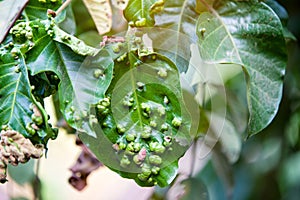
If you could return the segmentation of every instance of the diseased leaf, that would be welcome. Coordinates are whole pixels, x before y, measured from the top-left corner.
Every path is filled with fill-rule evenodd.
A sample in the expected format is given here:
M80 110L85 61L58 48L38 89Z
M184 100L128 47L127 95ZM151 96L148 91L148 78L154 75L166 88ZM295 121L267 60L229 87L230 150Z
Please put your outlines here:
M112 78L113 63L108 52L104 49L99 52L96 56L87 56L90 52L94 53L97 50L87 46L81 41L65 33L55 26L50 32L46 30L46 25L40 22L32 22L32 26L38 25L39 29L33 29L33 38L35 45L28 53L28 65L30 68L32 76L45 71L51 71L55 73L61 81L58 87L58 93L60 101L60 108L67 122L76 129L81 129L83 119L89 115L88 109L89 111L90 104L94 104L103 98ZM53 41L55 40L60 41L60 42Z
M107 92L107 97L96 105L95 111L98 123L94 125L94 129L97 136L93 137L83 134L79 135L83 142L90 148L100 161L111 169L117 172L123 177L133 179L141 186L152 186L156 184L162 187L169 185L176 176L178 166L177 161L184 154L191 142L190 129L191 131L191 117L184 105L180 85L178 72L175 65L165 57L157 54L151 54L138 57L138 53L130 51L115 62L114 72L115 76Z
M181 72L185 72L188 68L190 58L191 54L190 48L190 44L197 42L196 29L196 25L199 14L195 12L195 0L177 0L175 1L166 1L164 5L164 10L161 12L155 15L155 29L149 30L151 39L153 40L153 48L160 53L166 56L173 61Z
M0 2L0 44L3 41L7 33L24 8L28 1L29 0L5 0L7 1Z
M268 125L276 115L282 94L282 82L285 71L286 59L285 41L283 35L281 22L271 9L261 2L253 1L217 1L213 7L206 4L210 11L200 15L197 26L198 43L201 56L206 62L215 63L234 63L242 66L246 77L247 87L248 104L250 115L248 127L248 135L256 134ZM206 2L201 0L204 4Z
M0 92L0 124L3 129L11 129L16 130L29 139L34 143L41 143L46 144L49 138L56 138L56 133L49 127L48 120L48 116L40 103L35 100L31 93L32 89L29 81L27 69L28 69L23 56L17 49L7 51L3 49L0 49L0 81L1 85ZM9 52L13 52L16 51L15 55Z
M101 35L105 33L109 32L112 26L112 12L109 0L83 0L84 3L92 17L94 21L99 34Z
M163 9L164 4L164 0L129 0L128 4L125 10L124 11L124 16L129 23L130 26L143 27L151 27L155 24L154 18L154 14L161 12Z

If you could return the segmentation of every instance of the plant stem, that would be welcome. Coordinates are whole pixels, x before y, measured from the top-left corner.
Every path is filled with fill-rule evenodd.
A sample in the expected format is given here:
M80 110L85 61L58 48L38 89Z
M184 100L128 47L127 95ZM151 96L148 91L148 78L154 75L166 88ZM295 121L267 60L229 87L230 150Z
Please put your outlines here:
M60 14L58 13L60 13L70 4L72 0L66 0L58 9L56 12L55 10L56 16Z

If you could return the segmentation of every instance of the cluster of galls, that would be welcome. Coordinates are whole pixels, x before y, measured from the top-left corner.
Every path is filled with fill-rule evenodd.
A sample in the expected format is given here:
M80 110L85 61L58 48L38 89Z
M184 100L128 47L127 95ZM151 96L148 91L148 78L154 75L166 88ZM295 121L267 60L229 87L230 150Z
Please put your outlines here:
M0 182L3 183L7 181L6 176L6 169L8 164L14 165L15 166L19 164L20 163L25 163L31 158L40 158L43 154L43 149L44 149L43 145L36 145L34 146L29 139L27 139L21 134L15 131L4 128L7 130L2 130L0 134Z
M29 22L20 22L10 29L10 34L12 34L17 42L22 43L26 41L27 40L32 40L33 38L33 34L32 29L29 24Z
M172 132L167 130L174 128L177 129L181 126L182 122L180 117L173 117L171 126L167 123L162 123L159 127L155 120L149 120L149 125L144 125L142 131L135 131L129 128L122 124L116 124L116 130L119 135L119 140L118 138L117 143L112 146L121 157L120 162L120 166L123 168L130 168L133 164L141 168L141 172L136 177L141 181L146 182L151 185L157 185L156 177L159 173L162 166L163 161L162 156L163 154L173 150L172 147L172 136L168 134ZM166 115L166 109L162 105L156 106L156 110L147 103L142 102L140 106L142 113L145 118L150 118L153 111L154 112L158 112L160 116ZM131 95L127 95L125 103L128 107L128 103L133 104L133 100ZM166 98L163 98L168 102Z
M39 133L39 132L43 132L42 129L44 129L45 123L43 117L41 113L37 107L36 105L32 104L31 103L30 108L33 112L33 113L31 116L31 118L32 122L27 123L26 126L26 131L31 137L37 134L41 137L44 137L45 135ZM58 129L56 128L52 128L53 133L55 133L50 137L53 139L55 139L58 133ZM49 124L47 124L51 127L53 125ZM49 114L48 117L49 119Z
M104 116L108 114L109 113L110 101L110 97L106 97L104 98L96 105L97 111L100 116Z

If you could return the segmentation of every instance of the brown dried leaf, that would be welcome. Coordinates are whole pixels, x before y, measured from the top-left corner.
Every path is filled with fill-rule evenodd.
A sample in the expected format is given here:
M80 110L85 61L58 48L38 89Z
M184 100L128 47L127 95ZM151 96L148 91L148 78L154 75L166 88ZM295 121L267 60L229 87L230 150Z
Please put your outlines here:
M101 35L110 31L112 26L112 12L109 0L83 0L84 3L87 8L93 19L99 34Z
M104 166L98 160L92 152L77 138L76 143L77 145L81 146L82 150L82 151L78 158L76 162L70 169L71 173L72 171L72 176L69 178L69 182L73 187L79 191L80 191L86 187L87 183L87 178L91 172L97 169L101 166Z
M10 164L15 166L19 164L20 163L25 163L31 158L39 158L43 155L43 151L44 149L43 145L33 145L29 139L27 139L22 135L18 132L13 130L2 130L0 134L0 182L3 183L7 181L6 177L6 173L7 165Z

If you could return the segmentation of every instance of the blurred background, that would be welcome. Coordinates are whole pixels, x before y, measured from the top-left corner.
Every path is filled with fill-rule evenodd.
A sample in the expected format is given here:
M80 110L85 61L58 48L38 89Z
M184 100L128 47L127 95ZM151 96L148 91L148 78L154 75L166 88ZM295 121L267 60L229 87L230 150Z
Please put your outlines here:
M237 200L264 199L299 199L300 195L300 48L300 9L297 0L278 0L277 2L285 8L289 17L285 18L284 11L278 11L282 16L282 21L297 40L291 36L287 41L288 53L288 64L284 81L284 88L283 97L278 114L271 124L262 132L246 140L240 137L241 147L238 159L230 163L230 158L218 145L210 155L204 158L198 158L195 149L199 144L193 146L180 161L180 175L172 187L162 189L157 187L147 188L138 187L134 181L122 178L117 174L104 167L100 167L89 175L87 179L87 185L82 191L78 191L71 186L68 181L72 174L69 169L74 165L82 150L80 146L76 145L76 136L65 129L61 128L57 139L49 142L47 155L38 162L32 161L27 164L9 168L9 182L0 186L0 200L17 200L34 199L34 192L39 193L40 199L47 200L75 200L94 199L98 200L155 199L206 199L216 200L231 199ZM91 18L81 0L74 0L68 14L70 19L65 22L64 26L70 33L74 34L91 46L98 46L101 39L98 34ZM242 129L245 124L240 124L239 120L244 117L245 107L241 106L245 100L244 85L239 83L244 80L241 73L232 77L225 82L229 100L235 102L236 108L228 108L231 119ZM54 105L55 96L53 100L48 98L46 105L53 124L57 124L60 119L60 115ZM119 32L126 29L127 25L120 17L116 17L111 34ZM122 16L121 10L113 10L115 16ZM231 146L233 138L229 137L226 142ZM76 24L73 23L72 17L75 17ZM37 171L39 179L35 176Z

